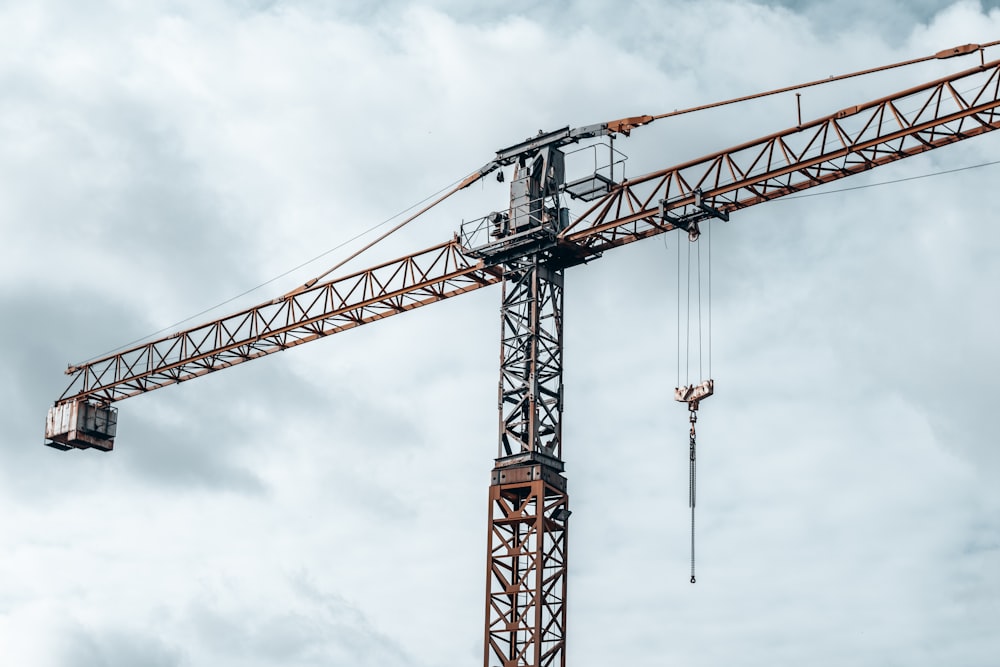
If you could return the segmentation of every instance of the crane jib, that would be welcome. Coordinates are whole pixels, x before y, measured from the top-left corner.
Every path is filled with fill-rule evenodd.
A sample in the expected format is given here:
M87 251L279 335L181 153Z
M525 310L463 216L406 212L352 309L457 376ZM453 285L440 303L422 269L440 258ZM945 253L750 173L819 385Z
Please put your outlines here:
M1000 128L1000 61L993 61L808 123L637 178L615 182L571 223L560 211L554 226L524 226L498 244L473 249L457 239L351 275L291 292L284 297L200 326L70 368L73 381L56 404L85 402L104 405L225 368L501 281L503 261L543 252L566 267L596 258L607 250L679 227L695 234L699 222L866 171L894 161ZM498 151L494 164L507 163L610 131L608 124L554 131ZM919 111L908 117L898 110L903 98ZM637 117L632 124L647 122L647 117Z

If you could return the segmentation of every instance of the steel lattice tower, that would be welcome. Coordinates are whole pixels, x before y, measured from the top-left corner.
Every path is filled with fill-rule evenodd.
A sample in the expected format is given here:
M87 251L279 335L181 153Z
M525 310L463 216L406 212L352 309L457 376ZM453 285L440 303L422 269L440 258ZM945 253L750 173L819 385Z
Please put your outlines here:
M543 239L560 232L559 190L563 180L562 152L550 147L520 164L512 183L510 213L496 216L493 235L499 239L520 238L528 240L527 246L503 261L503 278L499 404L499 445L489 493L489 523L484 661L485 667L565 666L566 590L568 494L562 459L563 269L558 259L549 253Z

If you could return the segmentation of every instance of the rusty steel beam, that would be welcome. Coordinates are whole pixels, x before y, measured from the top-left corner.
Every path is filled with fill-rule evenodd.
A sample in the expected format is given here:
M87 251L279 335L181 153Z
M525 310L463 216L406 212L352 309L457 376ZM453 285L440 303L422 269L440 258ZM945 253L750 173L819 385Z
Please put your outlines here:
M560 462L562 454L562 383L564 270L544 267L536 256L505 266L501 315L502 327L500 380L498 401L500 413L498 457L502 459L530 453L544 455Z
M1000 128L1000 59L865 104L854 106L817 120L687 162L618 183L608 194L597 200L559 236L566 245L587 250L592 257L606 250L680 227L685 228L706 220L815 187Z
M181 382L435 302L498 282L502 271L466 257L455 240L340 278L299 289L277 299L204 324L67 369L74 378L56 405L89 399L105 404Z
M485 667L565 667L568 519L570 513L565 478L543 464L494 468L489 497L489 522L484 661Z

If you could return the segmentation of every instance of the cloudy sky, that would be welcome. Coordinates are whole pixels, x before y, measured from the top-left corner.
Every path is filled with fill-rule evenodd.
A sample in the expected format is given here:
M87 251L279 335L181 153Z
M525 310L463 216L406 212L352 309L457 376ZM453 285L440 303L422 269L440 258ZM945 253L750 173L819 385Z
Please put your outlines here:
M0 190L0 399L6 410L0 448L0 663L29 666L481 665L487 488L495 447L499 289L483 290L189 383L123 401L115 452L61 452L41 446L45 410L67 385L64 368L195 316L193 323L281 294L345 257L350 245L229 302L348 240L486 163L496 150L543 130L681 108L925 55L956 45L1000 39L1000 3L966 1L597 2L343 2L237 0L82 3L1 1ZM757 206L712 229L712 370L718 394L703 405L699 427L699 581L688 584L687 413L670 399L677 379L677 235L623 247L567 274L565 449L573 513L570 543L569 664L995 666L1000 642L1000 467L996 333L1000 328L1000 227L995 222L1000 136L987 135L840 182L819 195ZM660 122L620 142L629 176L671 165L796 124L794 95ZM357 268L447 240L463 221L506 207L505 187L488 178L361 260ZM952 59L802 93L803 116L820 116L973 64Z

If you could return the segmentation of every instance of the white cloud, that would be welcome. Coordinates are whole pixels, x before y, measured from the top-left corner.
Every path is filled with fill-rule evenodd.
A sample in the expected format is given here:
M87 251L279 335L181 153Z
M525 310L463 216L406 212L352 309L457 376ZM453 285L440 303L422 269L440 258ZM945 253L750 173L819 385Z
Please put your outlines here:
M544 129L684 107L997 38L1000 15L991 3L854 4L835 18L825 3L563 3L556 9L521 2L481 8L463 3L163 3L83 9L56 1L0 8L9 39L0 61L0 175L0 301L4 366L0 394L11 411L2 438L0 655L29 665L459 664L481 656L486 486L496 440L497 291L485 290L120 405L120 436L113 454L55 452L38 446L44 410L62 389L61 368L228 298L334 246L485 163L495 150ZM713 227L713 370L719 385L700 420L699 584L687 584L686 413L669 399L676 377L675 237L645 241L568 272L566 454L572 501L569 661L641 664L987 664L1000 649L989 621L1000 616L995 384L999 236L991 223L993 166L933 178L765 205ZM663 122L615 144L630 156L627 174L677 163L794 124L794 96ZM460 222L505 206L505 187L489 180L390 241L385 258L447 239ZM946 61L803 94L806 115L817 115L926 80L962 63ZM841 182L848 187L993 161L998 137L986 136ZM345 256L341 251L234 304L269 299Z

